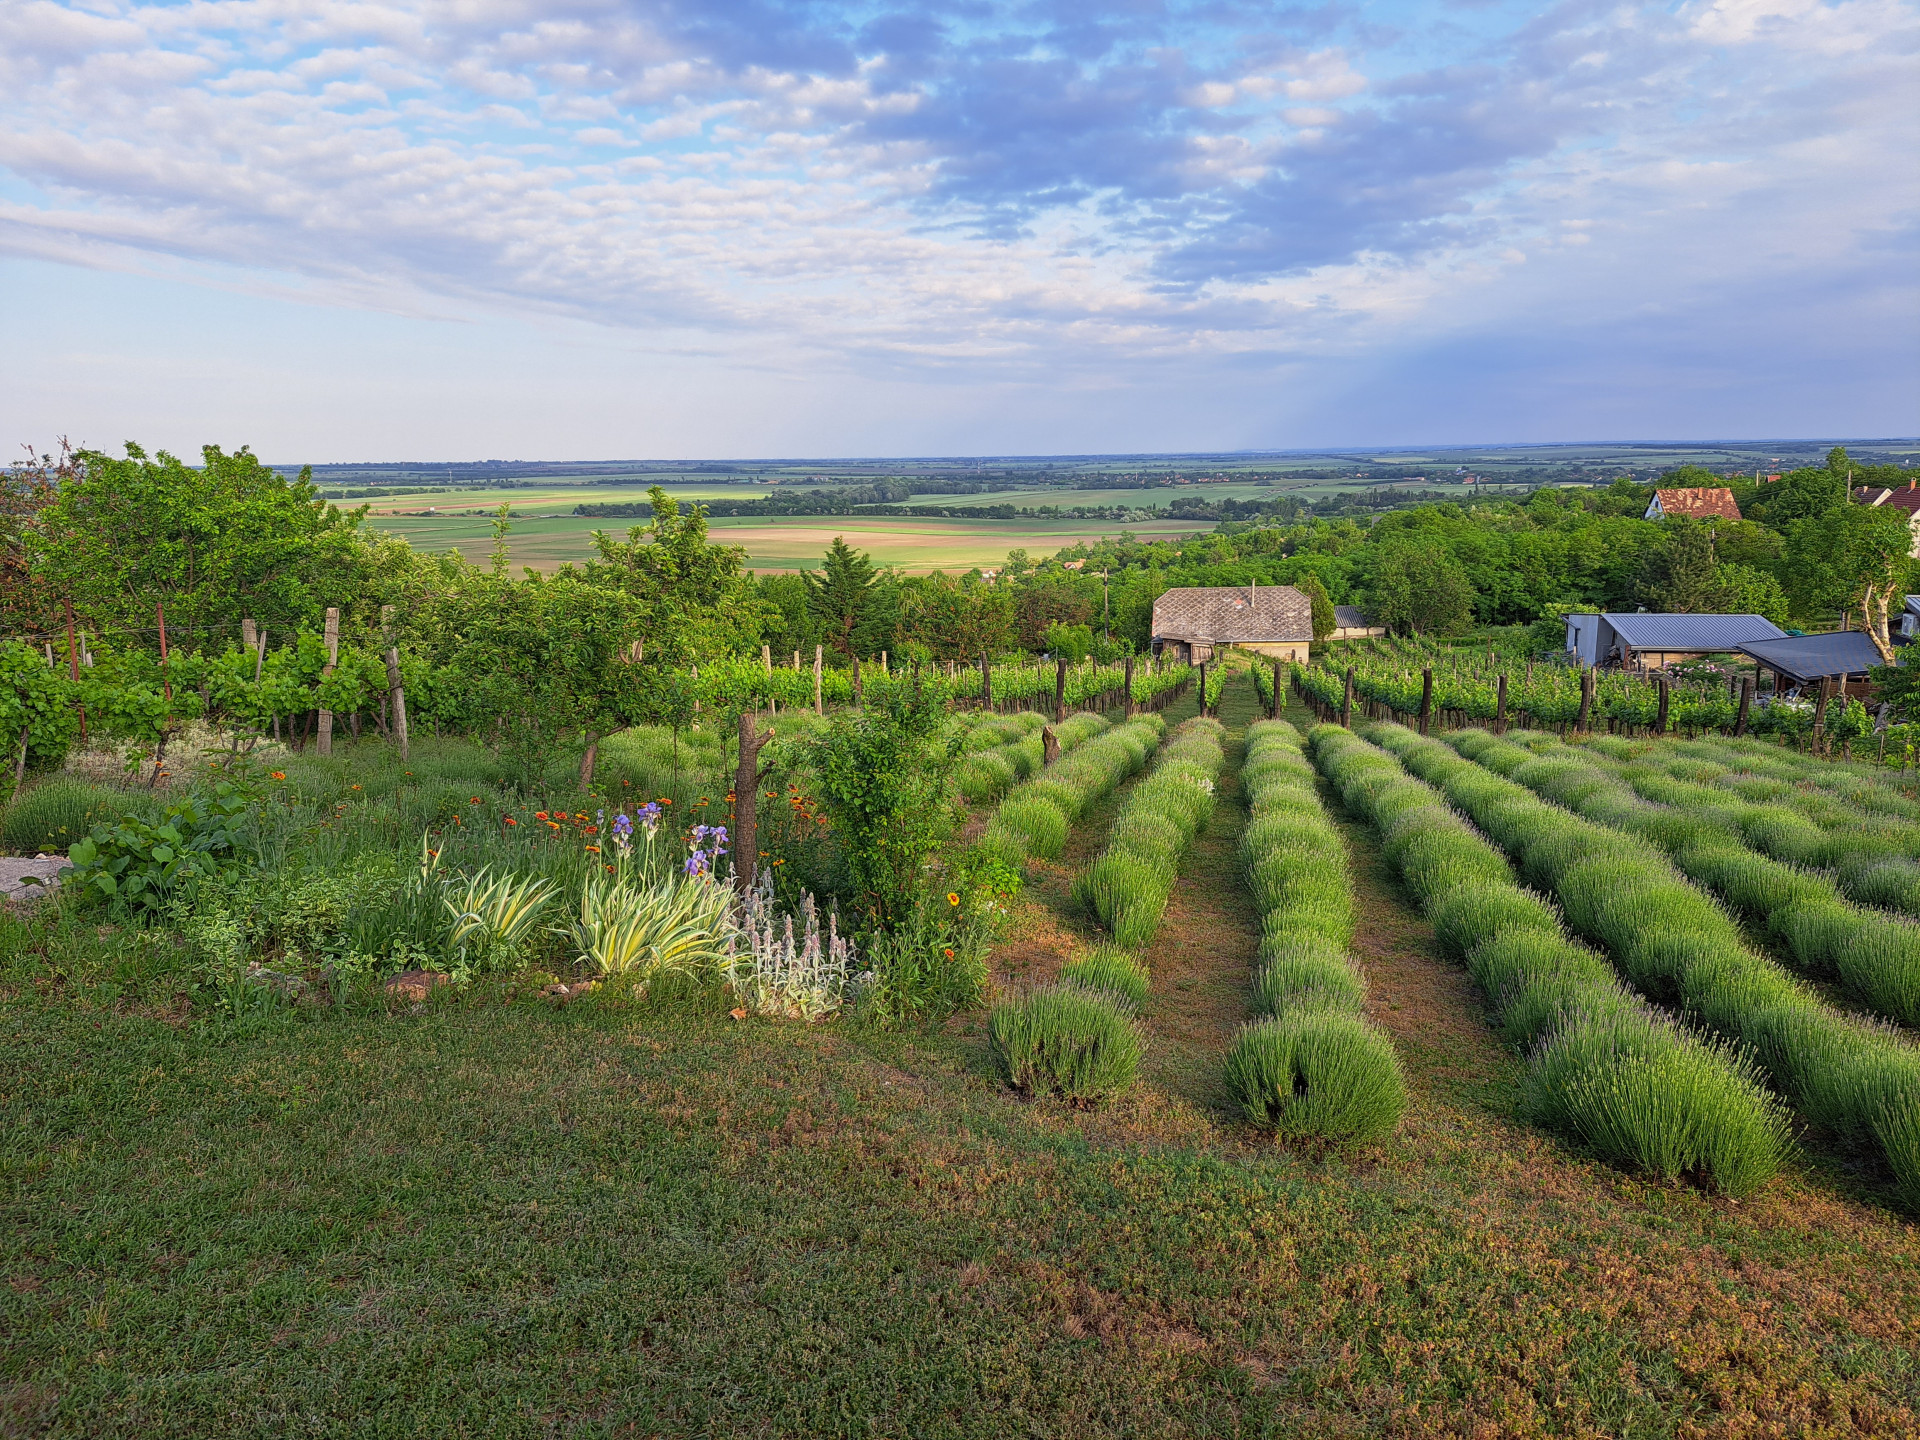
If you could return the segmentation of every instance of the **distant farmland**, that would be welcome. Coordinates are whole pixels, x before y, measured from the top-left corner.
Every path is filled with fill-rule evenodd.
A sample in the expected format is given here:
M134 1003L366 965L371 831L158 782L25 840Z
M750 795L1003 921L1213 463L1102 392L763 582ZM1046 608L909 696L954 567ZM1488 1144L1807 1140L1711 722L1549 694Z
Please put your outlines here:
M830 517L723 517L710 522L714 534L746 548L749 566L761 572L813 568L836 534L872 554L878 562L914 571L997 565L1012 548L1024 548L1038 556L1103 535L1130 534L1142 539L1173 537L1212 530L1212 522L1161 520L1127 525L1111 520L972 520L859 515ZM619 534L636 520L579 517L550 513L516 519L509 537L510 564L546 571L592 556L590 533L596 528ZM492 545L489 517L467 514L408 515L376 514L370 519L377 528L405 536L415 548L428 553L458 548L468 559L483 563ZM519 491L511 497L517 510L542 509L541 500ZM462 511L476 508L473 496L457 496ZM673 493L682 500L697 498L678 486Z

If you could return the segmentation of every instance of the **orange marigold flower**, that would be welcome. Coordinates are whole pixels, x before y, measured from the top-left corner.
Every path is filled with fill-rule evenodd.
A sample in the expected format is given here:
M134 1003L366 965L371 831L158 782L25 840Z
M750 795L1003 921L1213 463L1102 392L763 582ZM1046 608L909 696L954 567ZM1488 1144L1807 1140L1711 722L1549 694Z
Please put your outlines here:
M504 824L511 826L517 826L517 820L510 816L503 817Z

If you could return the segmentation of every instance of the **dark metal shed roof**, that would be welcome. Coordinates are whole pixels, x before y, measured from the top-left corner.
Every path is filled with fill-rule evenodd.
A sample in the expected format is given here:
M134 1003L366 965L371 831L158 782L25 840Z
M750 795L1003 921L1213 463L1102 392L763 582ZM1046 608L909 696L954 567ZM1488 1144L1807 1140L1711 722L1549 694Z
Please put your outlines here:
M1792 637L1741 644L1737 651L1799 682L1805 682L1848 674L1859 674L1883 663L1877 648L1867 635L1856 630Z
M1784 638L1785 632L1761 615L1607 613L1602 617L1621 638L1635 650L1708 652L1730 651L1744 642Z

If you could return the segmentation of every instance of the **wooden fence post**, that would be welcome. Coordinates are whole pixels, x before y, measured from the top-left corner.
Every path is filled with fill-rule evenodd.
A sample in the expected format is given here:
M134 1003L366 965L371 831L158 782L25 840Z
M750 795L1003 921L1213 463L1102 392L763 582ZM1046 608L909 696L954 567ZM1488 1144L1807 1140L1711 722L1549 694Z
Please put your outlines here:
M390 695L393 729L403 763L410 759L410 744L404 691L397 647L388 647L385 656ZM597 742L590 742L583 763L583 772L586 781L590 783Z
M1498 676L1495 727L1495 734L1505 734L1508 690L1508 675L1503 672Z
M328 659L322 670L323 679L332 673L337 662L338 653L339 611L337 607L329 607L325 613L323 640L328 653ZM322 707L318 712L316 749L319 755L330 756L332 752L333 712Z
M732 846L734 858L734 878L742 895L752 887L757 876L757 811L758 787L764 778L759 770L758 759L762 747L774 737L774 730L757 732L758 714L750 708L743 710L739 718L738 745L739 754L734 784Z
M1752 677L1741 677L1739 699L1734 732L1735 736L1744 736L1747 732L1753 687Z
M1058 759L1060 754L1060 746L1055 732L1051 726L1043 726L1042 732L1043 754L1043 768L1052 766Z
M1064 698L1068 663L1063 656L1057 660L1054 706L1054 718L1057 723L1065 719L1065 703Z
M1418 717L1418 731L1423 736L1429 734L1431 717L1433 684L1433 669L1429 666L1423 669L1422 695Z

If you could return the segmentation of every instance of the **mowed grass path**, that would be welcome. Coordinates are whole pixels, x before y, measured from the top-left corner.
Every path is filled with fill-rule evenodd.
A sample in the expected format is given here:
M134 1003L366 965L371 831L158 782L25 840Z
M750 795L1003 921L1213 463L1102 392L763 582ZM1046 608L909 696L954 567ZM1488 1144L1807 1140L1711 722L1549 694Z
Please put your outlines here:
M692 1001L562 1009L500 995L246 1036L93 1006L32 953L10 956L0 1055L0 1269L0 1425L8 1435L846 1435L850 1436L1359 1435L1897 1435L1914 1433L1920 1396L1920 1245L1912 1225L1797 1172L1740 1206L1585 1163L1515 1120L1518 1066L1489 1039L1475 995L1393 888L1363 831L1349 830L1374 1015L1402 1048L1414 1095L1403 1130L1383 1145L1349 1152L1276 1149L1235 1121L1212 1073L1244 1002L1257 925L1237 878L1238 790L1230 779L1153 950L1152 1056L1137 1094L1106 1111L1018 1101L994 1077L977 1015L922 1036L733 1022ZM1028 891L995 967L1022 982L1044 977L1081 932L1063 899L1072 864L1096 849L1118 797L1077 832L1072 856ZM1251 701L1237 680L1224 700L1236 771Z

